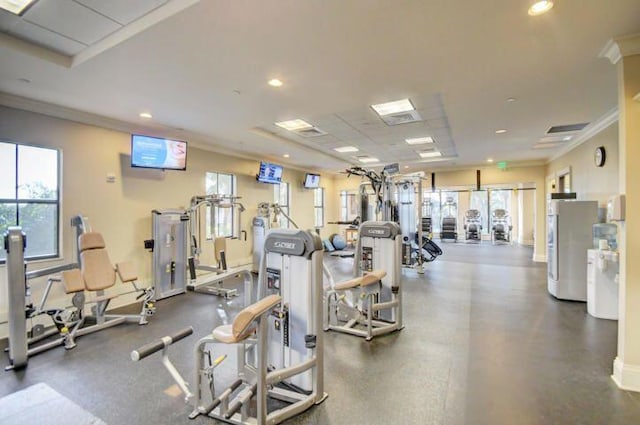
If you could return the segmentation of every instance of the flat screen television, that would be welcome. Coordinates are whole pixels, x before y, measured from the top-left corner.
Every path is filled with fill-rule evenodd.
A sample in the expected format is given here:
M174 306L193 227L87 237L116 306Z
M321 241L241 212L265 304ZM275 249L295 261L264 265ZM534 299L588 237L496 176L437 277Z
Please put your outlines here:
M282 166L265 162L260 162L260 168L259 173L256 177L258 181L264 183L277 184L281 183L283 169Z
M131 167L177 170L186 170L187 150L187 142L133 134L131 140Z
M304 187L309 189L312 188L318 188L320 183L320 175L309 173L307 173L305 177L304 186Z

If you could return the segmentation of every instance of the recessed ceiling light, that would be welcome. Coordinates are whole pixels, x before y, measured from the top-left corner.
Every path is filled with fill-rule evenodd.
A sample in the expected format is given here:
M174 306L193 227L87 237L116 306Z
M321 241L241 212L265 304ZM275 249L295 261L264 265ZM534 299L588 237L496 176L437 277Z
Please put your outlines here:
M296 119L280 122L276 122L275 125L290 131L295 131L312 128L313 126L305 121L301 119Z
M268 84L273 87L281 87L283 84L284 83L280 80L276 78L275 78L268 81Z
M359 149L353 146L344 146L342 147L334 148L334 150L340 153L344 153L355 152L359 151Z
M288 154L283 154L284 159L285 158L289 158L291 156Z
M415 109L410 100L408 99L402 99L400 100L394 101L378 104L371 105L378 115L383 116L404 112L410 111Z
M570 141L572 138L572 136L566 136L561 140L566 141Z
M139 115L141 118L150 119L152 118L152 114L147 112L142 112L144 113L140 113Z
M493 163L494 159L493 161L493 158L488 158L487 161L489 163Z
M503 134L507 132L507 130L505 129L499 129L494 132L497 134Z
M358 161L362 163L370 163L379 162L379 159L374 157L357 157Z
M8 11L14 14L19 15L26 11L27 8L33 4L37 0L0 0L0 8Z
M428 136L427 137L411 138L405 139L406 143L410 145L417 145L421 144L434 143L434 141L432 137Z
M545 13L550 10L554 6L553 1L549 0L540 0L532 4L528 10L528 14L531 16L537 16Z
M421 158L430 158L441 157L442 155L442 153L438 151L428 151L426 152L420 152L418 153Z
M516 101L516 98L512 97L508 97L510 98L507 98L507 102L511 103Z

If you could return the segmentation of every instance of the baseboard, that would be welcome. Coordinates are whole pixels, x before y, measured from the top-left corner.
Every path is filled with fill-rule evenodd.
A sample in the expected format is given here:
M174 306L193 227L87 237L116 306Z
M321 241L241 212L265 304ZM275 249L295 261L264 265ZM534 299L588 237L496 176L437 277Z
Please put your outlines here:
M532 260L535 262L539 262L546 263L547 261L546 255L537 255L535 253Z
M619 388L628 391L640 392L640 365L634 365L624 364L617 356L613 364L613 374L610 376Z

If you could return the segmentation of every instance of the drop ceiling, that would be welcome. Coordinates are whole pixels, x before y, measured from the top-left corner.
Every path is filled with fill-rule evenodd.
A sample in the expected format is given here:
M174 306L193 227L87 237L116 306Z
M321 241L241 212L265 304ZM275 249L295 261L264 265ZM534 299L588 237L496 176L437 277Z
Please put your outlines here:
M151 25L137 28L135 23L179 0L110 0L40 0L18 21L0 16L0 102L10 106L29 104L28 100L61 107L67 116L75 110L84 117L101 117L103 122L118 122L189 140L208 148L318 170L337 170L357 163L356 155L379 157L381 163L398 162L417 170L482 165L489 157L514 163L542 163L563 149L567 141L542 142L551 126L590 123L583 131L572 134L576 139L602 121L611 122L617 103L616 68L598 55L610 38L640 32L640 3L636 0L560 2L547 14L534 18L527 15L528 1L503 0L484 2L420 0L393 2L378 0L307 1L303 0L215 0L180 2ZM410 98L422 121L391 126L385 124L369 105ZM135 30L82 60L63 64L20 44L7 42L6 37L17 38L71 58L131 25ZM305 138L275 126L275 122L301 118L328 134ZM29 36L25 24L63 36L66 42L58 44ZM441 152L445 161L427 162L417 152L431 147ZM434 145L409 146L405 138L433 136ZM337 153L334 148L347 145L359 147L357 153ZM282 79L284 86L277 89L266 84L272 78ZM143 121L138 115L146 111L153 112L153 122Z

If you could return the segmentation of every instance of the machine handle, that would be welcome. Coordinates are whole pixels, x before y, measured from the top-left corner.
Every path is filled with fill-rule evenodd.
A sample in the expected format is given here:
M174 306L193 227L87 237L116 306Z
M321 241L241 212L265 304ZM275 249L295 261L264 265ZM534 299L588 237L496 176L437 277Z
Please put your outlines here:
M189 326L171 335L166 336L145 345L131 352L131 357L132 361L138 361L143 359L154 353L163 349L168 346L185 338L194 332L193 327Z

